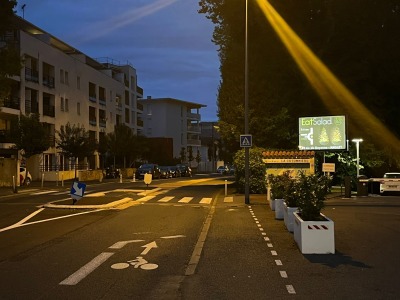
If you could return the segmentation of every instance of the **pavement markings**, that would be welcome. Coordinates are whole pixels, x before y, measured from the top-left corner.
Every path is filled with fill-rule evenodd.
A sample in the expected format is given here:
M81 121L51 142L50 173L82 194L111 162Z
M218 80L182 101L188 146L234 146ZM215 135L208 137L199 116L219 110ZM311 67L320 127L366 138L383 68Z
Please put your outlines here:
M288 278L286 271L279 271L282 278Z
M281 261L282 260L275 260L276 265L281 266L283 265Z
M294 287L291 285L286 285L287 290L289 294L296 294Z
M224 199L224 203L229 203L233 202L233 197L225 197Z
M177 202L181 203L188 203L194 198L192 197L184 197Z
M159 202L168 202L176 197L172 196L169 196L168 197L164 197L161 199L157 201Z
M63 285L75 285L77 284L88 275L103 263L111 257L111 256L115 254L111 252L104 252L99 255L82 267L77 271L61 282L58 284Z
M200 204L210 204L212 200L212 198L202 198L202 201L201 199Z

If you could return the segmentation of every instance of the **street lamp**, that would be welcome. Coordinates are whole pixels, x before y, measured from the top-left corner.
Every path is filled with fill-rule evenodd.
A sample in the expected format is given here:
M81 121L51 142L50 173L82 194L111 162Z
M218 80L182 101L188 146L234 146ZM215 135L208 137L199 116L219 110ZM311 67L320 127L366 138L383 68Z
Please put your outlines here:
M359 138L355 139L352 139L352 142L356 143L356 147L357 157L356 155L357 161L357 179L359 176L359 145L361 141L362 143L363 139Z
M245 132L246 136L249 132L248 119L248 0L246 0L245 7L245 63L244 78L245 106ZM250 204L249 187L249 147L245 147L245 204Z

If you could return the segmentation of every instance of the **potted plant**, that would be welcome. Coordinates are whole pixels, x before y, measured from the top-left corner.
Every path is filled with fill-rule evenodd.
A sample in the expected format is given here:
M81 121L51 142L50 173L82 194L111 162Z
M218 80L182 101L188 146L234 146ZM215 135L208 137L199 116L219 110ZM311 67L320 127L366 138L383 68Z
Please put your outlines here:
M298 207L298 212L293 213L294 217L294 238L300 250L304 254L320 254L335 253L334 232L334 222L321 213L326 197L330 190L330 178L326 176L308 175L300 172L298 185L297 189L298 193L297 203Z
M294 221L294 212L297 212L298 208L297 200L298 198L298 191L299 183L296 179L292 179L288 181L287 180L284 191L284 198L283 209L284 221L285 225L289 232L293 232L294 231L293 227Z
M268 180L269 186L271 190L271 195L270 204L272 201L271 208L273 210L275 210L275 218L278 219L283 219L283 209L284 195L285 187L287 183L290 179L290 173L291 172L287 171L280 175L274 175L272 174L268 176Z

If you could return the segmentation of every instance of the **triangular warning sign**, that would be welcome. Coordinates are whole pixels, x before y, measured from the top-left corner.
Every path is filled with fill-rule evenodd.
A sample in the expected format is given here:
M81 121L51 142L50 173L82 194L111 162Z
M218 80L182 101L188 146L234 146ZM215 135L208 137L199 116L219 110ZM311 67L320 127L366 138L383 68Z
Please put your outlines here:
M245 146L250 146L250 143L247 137L244 137L242 141L242 145Z

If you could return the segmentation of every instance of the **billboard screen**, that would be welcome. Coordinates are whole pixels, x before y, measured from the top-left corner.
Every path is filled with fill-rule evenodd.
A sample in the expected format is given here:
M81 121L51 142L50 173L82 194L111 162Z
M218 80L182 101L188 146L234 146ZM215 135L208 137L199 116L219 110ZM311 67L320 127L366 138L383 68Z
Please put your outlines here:
M299 150L346 150L346 123L345 116L322 116L320 117L305 117L299 118Z

